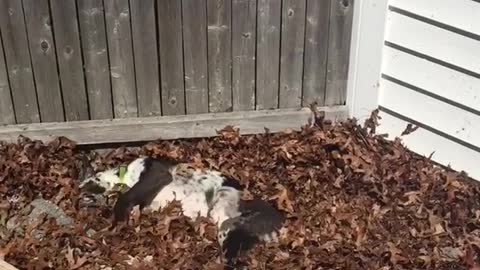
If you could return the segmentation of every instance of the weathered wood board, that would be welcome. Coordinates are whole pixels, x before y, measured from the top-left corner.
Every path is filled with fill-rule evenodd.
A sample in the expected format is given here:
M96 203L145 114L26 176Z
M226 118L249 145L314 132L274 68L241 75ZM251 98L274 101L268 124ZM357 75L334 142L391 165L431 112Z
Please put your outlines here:
M182 0L183 28L184 46L185 84L186 114L209 113L208 72L207 47L207 7L206 0Z
M87 97L83 67L83 63L78 24L75 0L51 0L50 5L52 17L58 64L65 112L65 117L67 121L89 120L89 115Z
M182 16L181 1L177 0L158 0L157 2L159 42L161 78L162 115L178 115L185 114L185 100L184 77L183 52L182 22L181 17Z
M327 61L328 51L330 12L330 1L307 0L307 8L305 36L305 48L303 82L303 88L302 105L307 106L315 102L320 106L325 105L325 96Z
M304 52L305 27L306 5L306 0L284 0L282 6L282 24L281 45L280 68L279 108L295 108L300 107L302 99L302 84L303 80Z
M106 27L111 77L114 115L117 118L138 117L137 95L136 90L132 40L130 20L131 15L128 0L104 0L105 8Z
M138 114L140 117L161 115L161 108L158 55L156 27L155 0L142 0L140 1L130 1L133 45L135 64L135 73L138 104Z
M20 134L33 139L48 141L58 136L65 136L81 144L119 143L149 141L159 139L195 138L216 136L218 131L229 125L240 128L241 134L251 134L264 133L266 127L272 132L277 132L287 129L297 130L307 123L311 113L309 109L282 109L242 112L214 113L191 115L186 115L154 117L123 119L81 121L74 123L42 123L34 125L18 125L6 126L0 130L0 140L15 142ZM326 119L335 120L344 120L348 114L345 106L330 108L318 108L325 111Z
M271 109L278 108L279 88L280 51L281 15L281 5L282 1L274 0L258 0L257 5L257 35L256 80L256 109L260 110L265 109Z
M107 41L105 25L104 7L102 1L94 0L82 0L77 2L78 7L79 21L85 69L85 76L88 95L89 110L91 119L108 119L113 118L113 111L111 87L109 61L107 46Z
M5 0L0 2L0 30L2 37L3 46L9 81L17 123L29 123L40 122L40 118L32 69L30 59L30 54L28 46L28 40L25 25L24 14L21 1L15 0Z
M207 0L208 9L207 13L208 31L208 53L209 97L209 112L224 112L232 110L231 66L231 15L231 1L215 0Z
M34 76L40 112L40 117L42 122L57 122L65 120L62 96L60 86L56 61L56 53L55 44L53 39L52 24L51 20L48 0L23 0L23 7L25 14L26 27L28 35L29 45Z
M331 0L330 24L329 35L328 60L327 65L327 77L325 99L325 106L345 104L346 98L350 48L350 44L353 18L353 0Z
M232 99L233 111L246 111L255 109L255 77L256 33L256 8L257 10L256 0L233 0L232 3Z

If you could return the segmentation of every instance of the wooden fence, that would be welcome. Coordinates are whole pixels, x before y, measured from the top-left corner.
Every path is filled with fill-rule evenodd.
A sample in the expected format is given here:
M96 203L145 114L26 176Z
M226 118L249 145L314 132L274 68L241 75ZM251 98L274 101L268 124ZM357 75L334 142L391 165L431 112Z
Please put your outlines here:
M12 124L140 117L270 109L275 108L298 108L315 100L320 105L344 105L345 99L353 4L352 0L129 0L0 0L0 124Z

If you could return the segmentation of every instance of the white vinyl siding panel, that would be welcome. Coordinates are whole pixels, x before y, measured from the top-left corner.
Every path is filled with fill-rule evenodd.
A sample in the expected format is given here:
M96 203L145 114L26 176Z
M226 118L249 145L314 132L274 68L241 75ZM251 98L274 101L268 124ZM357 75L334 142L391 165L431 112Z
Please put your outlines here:
M459 171L466 171L472 178L480 180L480 9L480 2L471 0L390 0L386 19L384 45L382 51L382 70L380 75L378 101L381 111L379 132L389 134L389 138L401 137L405 145L411 150L423 155L428 156L433 153L432 160ZM401 135L409 122L421 127L405 137Z
M475 110L480 111L480 80L474 77L412 55L390 47L386 46L383 52L383 57L384 65L383 73L390 76L434 94L464 105Z
M415 120L473 145L480 145L480 116L443 102L439 100L420 93L384 79L380 81L380 93L379 102L382 106L394 111L402 115Z
M389 12L387 19L386 41L388 41L415 51L435 58L454 65L474 72L480 75L480 42L453 32L417 20L395 12ZM480 17L476 20L480 21Z
M433 153L432 160L439 163L457 170L463 170L469 174L469 176L480 181L480 168L479 164L480 158L480 153L422 128L419 128L411 134L401 137L404 144L412 150L421 155L428 157ZM405 129L408 123L402 120L385 113L381 114L380 126L378 128L379 133L387 132L399 136ZM391 136L392 140L395 136Z
M480 3L472 0L391 0L390 5L430 19L436 21L446 24L459 29L479 35L480 35Z

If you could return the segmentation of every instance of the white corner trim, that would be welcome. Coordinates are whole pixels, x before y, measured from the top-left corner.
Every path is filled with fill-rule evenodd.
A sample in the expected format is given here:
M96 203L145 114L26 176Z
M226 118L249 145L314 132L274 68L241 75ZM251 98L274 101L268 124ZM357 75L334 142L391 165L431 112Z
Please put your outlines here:
M361 123L370 116L372 110L378 107L379 80L381 75L382 55L385 33L386 18L388 5L388 0L355 0L353 23L351 48L350 49L350 61L347 90L347 99L346 103L348 107L350 117L356 117Z

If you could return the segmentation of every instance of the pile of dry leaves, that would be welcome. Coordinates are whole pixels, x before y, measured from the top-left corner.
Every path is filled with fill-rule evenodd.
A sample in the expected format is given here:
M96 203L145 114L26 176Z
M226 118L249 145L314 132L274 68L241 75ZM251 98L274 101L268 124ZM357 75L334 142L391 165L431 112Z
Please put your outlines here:
M112 201L88 208L82 206L78 188L78 178L82 178L84 154L94 159L99 169L131 160L140 155L166 155L185 161L201 163L235 177L247 185L249 192L269 201L287 213L288 219L279 242L258 246L243 259L253 269L475 269L480 245L480 184L467 179L464 175L436 167L431 161L410 152L398 141L390 142L349 120L342 124L326 123L303 127L301 131L247 136L239 136L238 130L228 127L220 132L219 137L208 139L165 141L150 143L140 148L120 148L103 155L82 152L68 139L60 138L48 144L21 138L17 144L0 144L0 256L10 263L23 269L221 269L219 248L216 239L216 227L206 221L193 222L180 214L178 205L172 204L160 213L142 213L128 226L109 231Z

